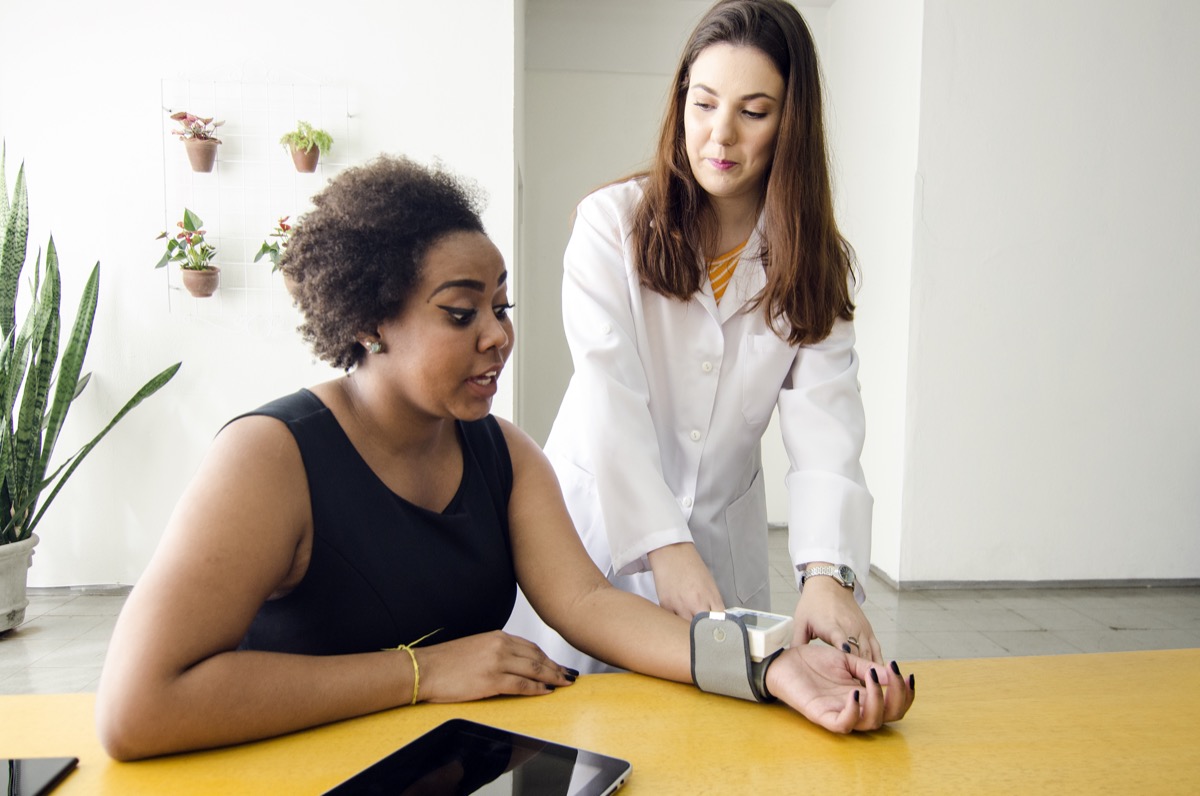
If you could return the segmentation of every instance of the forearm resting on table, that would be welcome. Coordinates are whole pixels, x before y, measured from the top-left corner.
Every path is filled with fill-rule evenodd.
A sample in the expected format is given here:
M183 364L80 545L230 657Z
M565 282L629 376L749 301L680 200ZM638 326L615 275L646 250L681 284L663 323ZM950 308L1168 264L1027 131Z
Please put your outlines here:
M128 670L104 678L97 703L97 731L107 752L118 760L130 760L181 751L233 744L265 738L410 703L413 696L413 665L404 651L386 651L344 656L311 656L249 651L230 651L215 655L171 677L140 676Z
M644 674L679 682L691 682L690 657L690 626L688 622L641 597L622 591L604 582L601 586L564 611L563 622L550 622L569 643L588 654L612 665Z

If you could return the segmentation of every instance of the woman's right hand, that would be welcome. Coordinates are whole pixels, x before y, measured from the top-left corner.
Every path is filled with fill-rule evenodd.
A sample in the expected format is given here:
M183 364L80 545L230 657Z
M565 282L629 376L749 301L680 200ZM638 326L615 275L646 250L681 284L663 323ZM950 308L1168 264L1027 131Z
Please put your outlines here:
M420 673L418 700L430 702L465 702L500 695L541 695L573 683L579 673L553 662L536 644L501 631L493 631L439 644L413 647ZM398 649L396 666L410 666L411 662L406 652Z
M709 570L692 543L677 543L658 548L646 554L653 574L659 603L663 608L689 621L698 613L705 611L719 611L724 609L723 599Z

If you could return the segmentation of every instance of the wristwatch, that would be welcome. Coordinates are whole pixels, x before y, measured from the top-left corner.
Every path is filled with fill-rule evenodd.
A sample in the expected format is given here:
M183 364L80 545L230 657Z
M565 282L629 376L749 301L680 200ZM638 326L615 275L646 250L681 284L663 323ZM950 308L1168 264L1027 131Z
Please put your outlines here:
M854 588L856 581L856 575L850 567L845 565L836 566L828 565L808 567L801 573L801 586L811 576L830 576L842 586L848 588Z

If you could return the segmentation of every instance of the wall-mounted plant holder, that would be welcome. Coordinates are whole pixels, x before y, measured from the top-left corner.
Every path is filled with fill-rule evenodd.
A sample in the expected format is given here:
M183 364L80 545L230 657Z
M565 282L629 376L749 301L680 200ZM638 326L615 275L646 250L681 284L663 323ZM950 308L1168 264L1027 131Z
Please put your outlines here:
M164 225L177 234L178 209L187 207L204 218L212 246L220 249L218 287L211 297L197 298L187 290L183 280L190 277L173 267L166 275L164 296L170 313L223 327L292 340L302 319L289 292L288 279L266 262L271 253L262 253L265 236L286 212L289 228L311 208L311 198L327 180L349 166L352 158L361 160L346 87L307 81L288 82L266 79L223 80L186 78L161 80L162 161ZM211 174L193 171L179 147L180 120L169 118L181 108L196 109L227 122L217 130L222 142ZM327 145L337 141L335 149L312 148L320 159L313 172L299 172L290 158L289 147L280 145L281 136L300 131L299 120L305 120L313 131L327 131ZM284 239L269 235L266 243L279 243L282 255Z
M179 111L171 114L169 118L179 124L179 128L172 131L174 135L178 136L184 145L193 171L205 173L212 172L216 159L217 148L222 142L216 135L216 129L224 124L223 120L214 121L214 117L199 117L186 111Z
M191 167L194 172L211 173L215 165L217 150L219 142L214 140L201 140L189 139L183 141Z
M329 151L333 142L331 135L325 130L315 128L306 121L298 121L296 129L287 133L281 137L280 143L289 150L297 172L308 173L315 172L320 155Z
M212 266L202 270L180 268L181 280L184 286L193 297L200 298L211 297L219 287L220 279L220 267Z

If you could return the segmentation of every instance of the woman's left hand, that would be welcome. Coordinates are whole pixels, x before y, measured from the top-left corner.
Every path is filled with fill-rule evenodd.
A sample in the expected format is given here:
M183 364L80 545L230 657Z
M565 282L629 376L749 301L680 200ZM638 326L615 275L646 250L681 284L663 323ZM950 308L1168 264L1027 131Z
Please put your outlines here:
M821 645L805 645L784 650L769 666L765 677L768 691L816 724L834 732L845 733L877 729L886 723L901 720L915 699L913 676L904 677L894 662L887 666L874 665L871 661Z
M807 579L794 615L794 634L792 646L800 648L816 637L835 648L868 659L881 666L884 662L882 650L869 621L855 600L853 590L842 586L830 577L819 576Z

